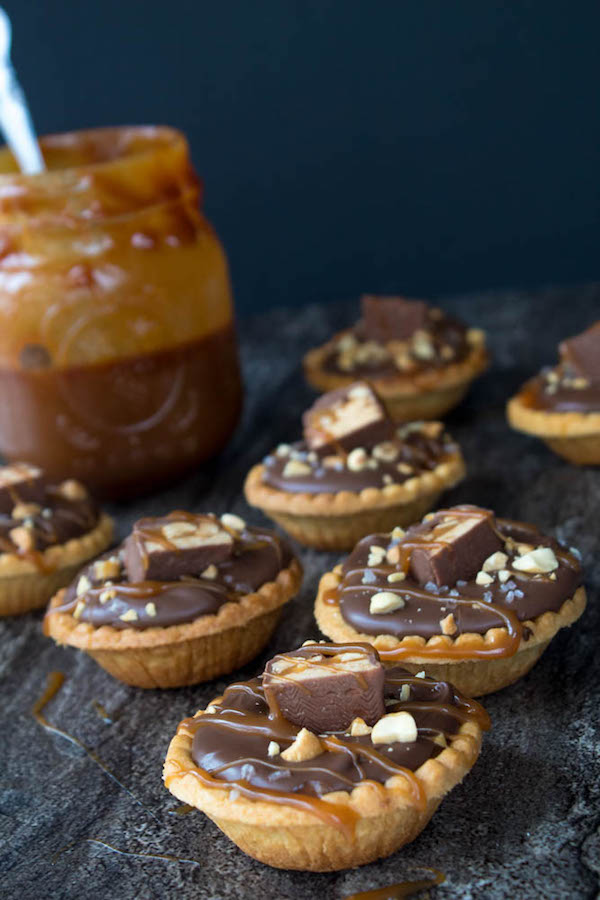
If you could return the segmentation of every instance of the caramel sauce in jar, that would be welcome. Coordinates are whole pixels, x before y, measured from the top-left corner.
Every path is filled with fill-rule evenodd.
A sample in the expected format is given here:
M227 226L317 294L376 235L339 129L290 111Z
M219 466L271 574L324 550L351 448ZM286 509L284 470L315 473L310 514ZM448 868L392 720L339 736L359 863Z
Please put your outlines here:
M217 237L199 209L200 186L192 168L184 136L166 127L125 127L92 130L42 138L40 143L48 171L31 177L19 174L9 150L0 150L0 452L9 459L25 460L43 467L52 478L78 477L106 496L125 496L148 490L187 472L214 454L228 441L241 409L241 388L227 261Z

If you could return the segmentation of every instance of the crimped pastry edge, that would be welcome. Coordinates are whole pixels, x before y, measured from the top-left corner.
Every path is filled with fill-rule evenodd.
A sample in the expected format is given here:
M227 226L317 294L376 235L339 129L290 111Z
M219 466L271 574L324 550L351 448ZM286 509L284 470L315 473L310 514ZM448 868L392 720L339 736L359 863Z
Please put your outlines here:
M245 595L238 601L225 603L216 614L204 615L190 622L169 626L158 626L140 630L131 628L117 629L109 625L96 627L89 623L77 621L69 612L53 612L54 608L61 605L65 590L61 590L51 600L44 621L44 631L59 644L66 644L84 650L106 650L115 651L142 648L150 648L180 643L200 637L219 633L231 628L239 628L257 616L273 611L293 597L299 589L302 581L302 568L294 557L288 567L279 572L275 580L264 584L255 592Z
M368 487L357 493L344 490L335 493L327 492L316 494L287 492L263 483L262 478L266 466L257 463L248 473L244 487L245 496L250 505L258 507L268 512L302 515L322 515L328 517L343 517L370 509L386 508L410 503L420 496L437 493L450 488L464 477L466 470L462 452L458 449L433 469L411 478L400 484L386 485L382 488Z
M323 825L323 821L312 813L280 804L238 796L235 800L228 799L232 787L212 788L203 787L192 771L196 767L191 755L192 736L178 731L171 741L163 768L163 780L173 779L168 789L180 800L202 810L210 817L257 826L292 826ZM427 803L440 799L462 780L475 763L481 747L482 730L476 722L470 721L462 724L457 733L449 738L450 744L438 756L423 763L414 773L423 786ZM337 791L322 795L324 801L349 806L360 818L369 818L403 808L414 808L407 780L398 774L388 779L382 791L367 784L360 784L351 791ZM203 715L205 711L199 711L195 717Z
M96 525L91 531L70 540L65 543L49 547L40 553L43 564L51 570L56 570L73 566L86 561L101 552L111 543L114 535L114 522L108 515L102 513ZM11 553L1 553L0 558L0 579L23 575L40 574L40 571L33 562Z
M554 412L532 409L524 405L518 393L508 401L506 411L509 424L517 430L542 438L561 438L568 439L596 435L600 442L600 412L581 413L577 412Z
M303 358L303 365L305 376L308 382L319 391L328 391L351 384L358 379L367 380L383 399L406 397L407 399L435 391L443 391L471 381L485 370L489 364L489 355L485 347L483 331L481 344L472 346L469 353L463 360L451 363L439 368L427 368L419 372L404 375L400 373L377 377L355 372L346 374L324 371L323 362L337 341L352 329L345 329L335 335L324 344L308 351Z
M385 651L415 648L415 655L399 660L399 664L459 665L465 662L487 662L485 658L465 660L440 657L420 656L418 651L424 648L457 647L467 650L481 650L487 645L492 649L500 636L507 632L504 627L490 629L483 634L466 631L455 638L440 633L428 639L416 635L406 636L400 640L392 635L369 635L358 632L343 619L339 608L323 603L324 592L337 588L342 579L342 565L337 565L334 570L326 573L321 577L315 604L315 617L320 630L332 640L337 642L364 641L371 644L378 650ZM531 633L527 641L522 639L516 653L548 642L563 627L570 625L582 615L587 601L585 588L581 585L572 597L565 600L558 612L548 611L533 619L522 622L523 627L527 627Z

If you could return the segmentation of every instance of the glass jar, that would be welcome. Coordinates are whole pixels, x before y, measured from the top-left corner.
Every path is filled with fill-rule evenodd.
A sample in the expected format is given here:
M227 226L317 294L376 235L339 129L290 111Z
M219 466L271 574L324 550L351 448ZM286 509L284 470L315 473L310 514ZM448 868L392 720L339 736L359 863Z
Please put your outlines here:
M42 466L54 478L77 477L105 496L123 496L148 490L195 467L223 447L238 420L241 404L241 388L227 263L219 240L199 209L200 186L191 165L186 139L179 132L163 127L126 127L89 130L43 138L40 143L48 171L34 176L20 175L8 150L0 150L0 452L10 460L23 460Z

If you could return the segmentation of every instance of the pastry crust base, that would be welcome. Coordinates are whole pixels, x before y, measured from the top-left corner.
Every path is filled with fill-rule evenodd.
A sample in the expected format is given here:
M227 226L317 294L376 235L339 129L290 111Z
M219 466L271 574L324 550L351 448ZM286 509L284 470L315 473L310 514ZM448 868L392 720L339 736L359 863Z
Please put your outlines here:
M202 616L189 623L163 627L159 626L138 630L132 628L118 629L108 625L99 627L77 620L69 612L51 612L63 602L64 591L60 591L52 600L44 620L44 631L58 643L84 650L114 677L130 685L143 688L170 688L199 683L226 674L247 663L260 652L269 639L280 617L283 605L298 592L302 578L302 569L294 559L289 567L280 571L275 581L264 583L257 592L245 595L237 602L226 602L216 614Z
M581 465L600 465L600 413L554 412L532 409L523 403L517 394L507 403L507 417L510 424L515 429L541 438L554 452L573 463Z
M84 564L110 546L114 533L114 524L111 518L102 513L95 529L66 543L50 547L41 553L42 561L49 571L42 571L32 562L14 554L5 553L0 555L0 616L9 616L21 614L44 606L56 591L69 583Z
M414 673L422 670L436 679L449 681L461 692L468 696L481 696L501 689L515 682L532 668L560 628L571 625L582 615L586 605L586 593L584 587L579 587L573 596L565 601L557 613L549 611L522 623L532 632L528 640L522 640L516 654L510 657L484 658L461 660L439 657L434 659L418 653L426 646L431 648L458 647L465 651L482 650L487 646L491 650L506 633L506 628L491 628L485 634L465 633L454 639L441 633L428 639L418 636L407 636L400 640L392 635L371 635L359 633L343 619L340 608L324 601L325 593L337 588L341 580L341 565L321 577L315 607L315 617L321 632L335 642L366 641L381 651L415 648L413 654L396 662ZM389 660L383 659L386 665L396 664Z
M262 478L265 467L261 464L254 466L248 474L244 487L246 499L250 505L258 507L298 541L307 546L329 550L350 550L364 536L371 533L391 531L394 526L405 527L421 519L423 515L434 507L442 491L451 488L463 478L466 470L462 454L458 450L433 469L399 484L386 485L382 488L367 488L358 493L347 491L315 494L286 492L264 483Z
M482 341L481 345L473 346L465 359L439 368L429 368L419 372L408 374L397 373L380 377L356 373L342 374L325 370L323 364L338 339L348 332L339 333L322 346L308 351L303 360L305 378L311 386L321 393L350 385L359 378L369 381L380 397L392 419L397 422L440 418L462 400L474 378L481 374L489 366L489 356Z
M428 760L414 772L423 786L426 802L424 809L418 809L413 803L406 780L401 776L392 776L385 785L375 786L370 781L360 784L350 792L339 791L324 795L323 799L352 809L358 816L354 829L343 830L324 822L314 814L282 804L251 800L241 796L230 800L230 789L204 787L194 774L195 765L191 755L192 737L181 730L171 741L165 762L163 775L168 788L179 800L201 810L246 854L273 867L321 872L341 870L365 864L389 855L416 838L426 825L445 795L460 782L474 764L480 752L482 732L476 722L465 722L449 741L449 746L434 759Z

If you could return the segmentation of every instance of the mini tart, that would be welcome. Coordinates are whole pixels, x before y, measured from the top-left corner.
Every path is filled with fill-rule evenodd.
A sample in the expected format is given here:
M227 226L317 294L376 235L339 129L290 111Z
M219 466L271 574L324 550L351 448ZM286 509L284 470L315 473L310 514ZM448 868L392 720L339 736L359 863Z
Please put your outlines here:
M376 370L370 373L362 371L345 374L327 369L325 363L335 349L339 341L353 332L349 329L339 333L322 346L311 350L304 356L303 365L306 380L316 391L323 392L347 386L359 377L368 379L383 402L391 418L398 422L441 418L461 401L470 387L471 382L489 367L489 356L485 348L483 332L471 328L469 335L471 345L465 358L440 367L428 367L404 374L400 372L378 374Z
M279 868L320 872L340 870L366 864L393 853L416 837L427 824L445 795L460 782L476 761L481 747L482 730L490 726L485 712L472 701L460 698L464 713L454 732L438 738L444 748L436 755L431 755L413 771L406 768L379 781L373 777L357 781L351 790L340 789L324 793L286 793L274 783L272 788L256 787L252 783L255 759L247 760L251 767L244 782L226 781L200 768L194 758L194 735L210 715L209 729L214 727L228 702L228 693L238 686L232 685L225 694L192 718L182 722L169 747L164 767L164 780L167 787L179 800L201 810L246 854L266 864ZM418 679L397 668L396 677L427 691L430 679ZM347 740L351 735L336 733L335 738L354 749L359 765L365 765L357 744ZM264 709L264 701L260 680L256 679L242 687L261 697ZM285 768L281 755L270 757L269 762L276 771ZM331 754L326 745L324 755L315 757L315 766L325 766ZM397 701L392 710L410 709L410 701ZM297 772L297 767L310 766L310 761L290 763L289 767ZM433 746L439 742L431 737L433 729L424 729ZM450 685L436 685L441 689L455 694ZM425 736L419 724L419 742ZM328 740L329 735L321 734L318 741ZM379 745L389 750L393 744ZM364 740L372 748L370 737Z
M374 531L388 530L398 524L405 526L419 519L434 506L441 493L457 484L466 475L462 454L458 451L433 470L412 478L401 484L386 485L382 488L367 488L357 493L346 491L335 493L310 494L306 493L291 494L271 487L263 482L264 466L260 464L253 467L246 479L244 490L249 504L260 508L289 534L304 545L324 550L348 550L364 535Z
M580 465L600 465L600 411L589 412L568 411L564 412L533 408L528 404L529 394L526 388L510 399L507 405L507 417L511 426L517 430L542 439L551 450L570 462Z
M457 484L465 475L465 464L459 447L453 443L440 444L438 460L431 469L417 468L414 475L396 475L398 481L378 487L370 486L354 491L345 489L336 491L308 492L282 489L267 483L267 467L263 463L253 467L246 478L244 489L248 503L259 508L299 542L307 546L328 550L350 550L362 536L373 532L390 530L397 525L406 526L418 520L434 506L441 493ZM436 437L447 442L442 423L412 423L408 426L413 434L428 431L436 426ZM371 448L367 447L365 457L367 463L374 458ZM347 473L354 476L358 486L362 473ZM296 451L293 446L285 450L293 455Z
M127 684L142 688L169 688L194 684L215 678L242 666L256 656L269 640L281 615L283 605L298 592L302 578L301 566L289 553L288 561L271 580L265 582L253 591L232 594L216 611L174 624L134 628L129 620L123 627L110 624L95 625L76 617L77 608L72 600L67 609L65 589L61 591L52 599L44 621L44 632L59 644L71 646L86 652L111 675ZM127 586L133 589L187 587L184 583L146 582ZM109 559L123 558L122 548ZM194 578L196 587L202 587L201 575ZM148 604L155 607L151 615L156 616L157 602ZM108 591L120 584L110 581ZM209 590L214 582L204 582ZM85 600L85 593L75 596ZM87 578L91 568L82 574Z
M64 544L52 546L41 552L35 562L18 555L6 553L0 555L0 616L12 616L45 606L52 595L60 588L69 583L86 562L104 550L112 543L114 532L113 520L103 513L95 528L91 531L79 537L71 539Z
M56 485L49 481L40 469L25 463L13 463L0 467L0 616L17 615L44 606L55 591L70 581L81 566L109 546L113 538L113 523L109 517L100 513L84 486L71 479Z
M386 632L385 615L381 615L381 633L367 633L356 628L345 619L339 604L339 592L345 576L344 565L339 565L321 577L315 604L315 617L321 632L334 641L368 641L377 649L385 665L400 664L412 672L423 670L433 677L451 682L457 689L469 696L481 696L501 689L517 681L533 667L558 631L578 620L586 607L586 593L584 587L577 584L556 610L546 610L530 618L509 617L506 627L492 627L481 632L458 630L453 634L442 633L442 621L447 615L454 598L448 596L448 588L437 596L430 595L425 599L441 603L444 608L439 613L439 633L426 637L416 634L406 634L401 637ZM408 602L415 583L401 582L396 584L376 583L365 585L365 591L406 590ZM384 545L383 535L373 535L361 542ZM502 614L511 611L503 607L495 607ZM366 614L370 602L366 598L364 608ZM455 599L463 601L470 598L461 595ZM420 610L415 608L415 618L417 622ZM523 575L510 572L513 578ZM413 600L413 607L417 607L419 601ZM500 527L508 523L498 520ZM512 527L523 523L510 523Z

